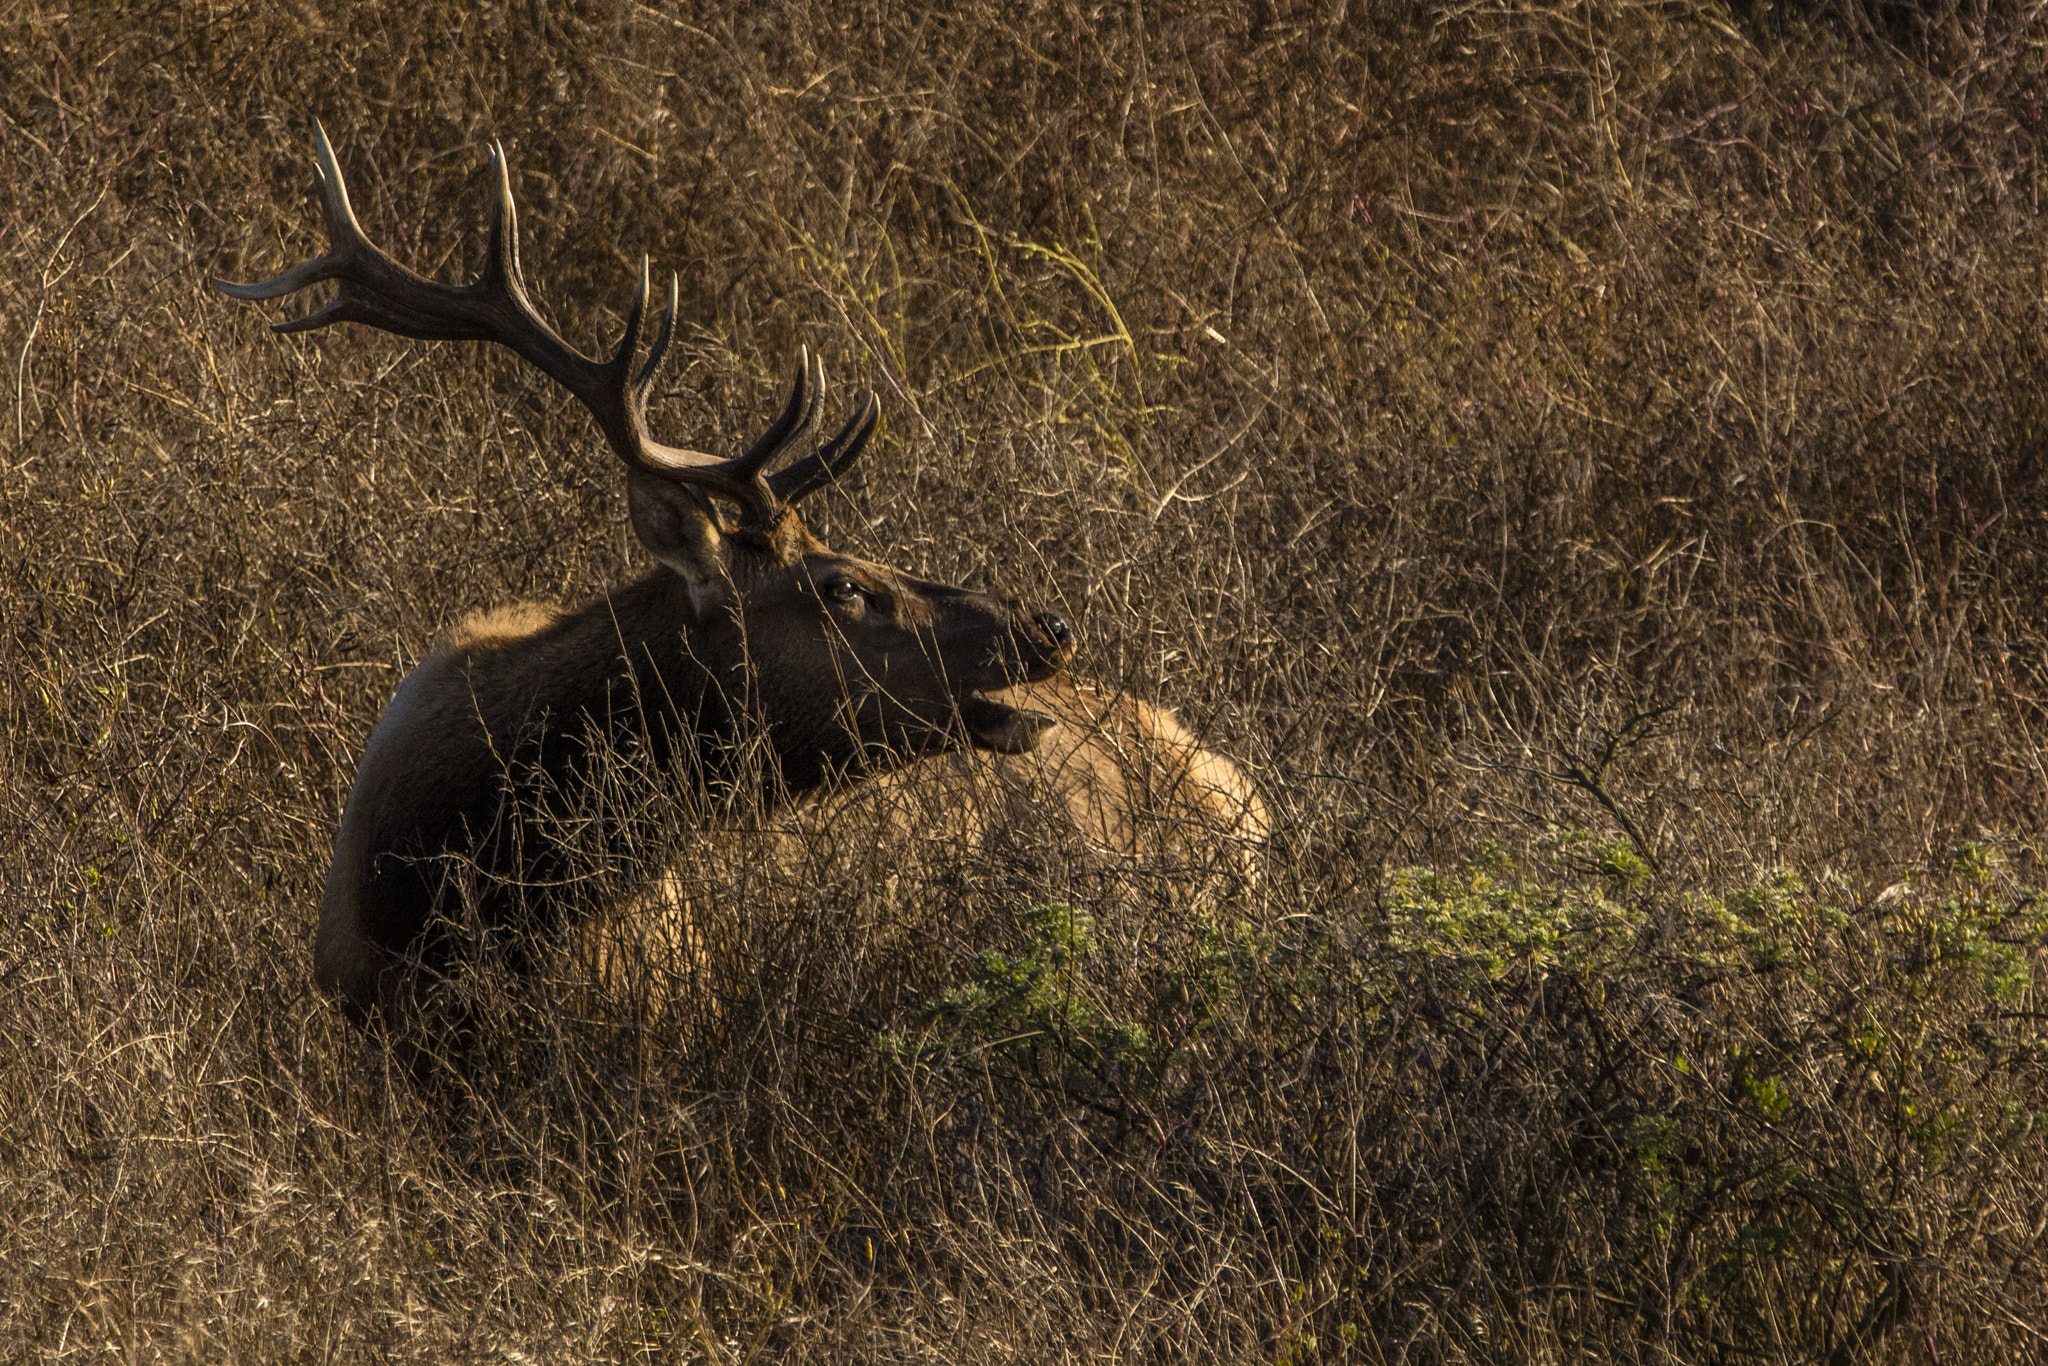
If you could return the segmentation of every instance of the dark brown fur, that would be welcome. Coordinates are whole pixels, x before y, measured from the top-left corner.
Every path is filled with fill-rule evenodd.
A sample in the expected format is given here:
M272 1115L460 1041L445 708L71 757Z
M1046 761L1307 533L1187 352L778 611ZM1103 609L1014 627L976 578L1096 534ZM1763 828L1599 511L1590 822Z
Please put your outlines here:
M433 653L402 683L367 745L338 835L315 944L315 980L361 1008L392 1000L409 956L433 966L442 955L429 924L457 907L451 892L466 878L470 913L484 929L514 928L513 943L578 906L578 855L554 831L575 814L594 765L622 757L695 785L758 781L761 772L750 743L767 740L769 799L816 788L833 774L858 772L960 743L1026 746L1045 728L1026 713L1017 734L962 732L955 708L978 692L1054 671L1070 647L1015 605L834 554L793 524L773 544L728 534L729 583L710 590L664 568L573 613L526 605L482 616ZM838 601L827 589L851 581L860 592ZM624 846L609 830L599 848Z

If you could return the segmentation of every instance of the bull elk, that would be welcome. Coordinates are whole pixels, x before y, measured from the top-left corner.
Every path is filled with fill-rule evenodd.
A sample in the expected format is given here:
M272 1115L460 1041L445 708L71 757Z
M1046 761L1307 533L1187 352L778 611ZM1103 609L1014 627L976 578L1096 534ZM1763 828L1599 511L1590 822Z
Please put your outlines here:
M390 1007L409 993L409 969L443 963L454 867L469 870L470 913L516 941L580 911L571 853L538 824L590 781L595 767L622 750L644 757L643 769L715 792L747 786L756 801L788 800L937 755L977 752L1028 763L1056 754L1054 785L1079 811L1102 804L1116 747L1135 746L1193 776L1205 802L1245 835L1264 832L1258 801L1228 762L1199 751L1164 713L1137 703L1099 704L1057 678L1076 650L1075 633L1059 615L833 552L805 528L794 505L844 473L869 442L880 408L866 393L833 437L779 470L780 458L812 441L822 401L823 367L801 350L786 406L746 452L728 459L658 443L647 430L646 406L673 336L679 289L673 276L659 328L640 357L650 306L645 259L622 339L605 360L571 347L533 308L521 274L509 170L501 146L489 149L496 196L485 261L473 283L451 287L414 273L370 242L358 225L331 143L316 125L318 175L329 249L264 283L213 285L236 300L271 301L330 280L338 286L330 303L274 329L289 334L351 321L415 339L498 342L534 365L582 402L625 467L631 527L658 564L649 575L572 611L526 606L476 617L404 678L373 729L346 804L325 886L314 950L315 980L358 1012ZM1044 745L1066 718L1070 743Z

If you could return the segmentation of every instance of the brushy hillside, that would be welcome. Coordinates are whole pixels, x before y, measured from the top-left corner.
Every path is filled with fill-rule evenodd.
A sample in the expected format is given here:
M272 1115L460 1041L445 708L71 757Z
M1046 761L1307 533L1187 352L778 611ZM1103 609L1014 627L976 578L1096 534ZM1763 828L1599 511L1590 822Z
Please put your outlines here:
M2048 236L2041 213L2048 32L2031 4L1875 3L774 5L18 4L0 13L0 1268L0 1358L38 1361L2011 1362L2048 1353L2048 905L2038 897L2048 803ZM1084 633L1083 672L1167 703L1257 779L1278 827L1261 876L1223 892L1182 869L938 859L892 847L785 877L706 854L720 989L656 1001L577 977L474 981L468 1029L418 1081L310 990L308 943L334 824L369 726L402 672L463 615L506 598L584 598L639 571L614 462L573 404L505 356L351 331L281 339L203 280L261 278L319 249L310 146L316 116L333 133L367 229L405 261L454 279L479 259L486 140L503 138L517 172L527 273L570 338L613 337L641 254L682 273L683 323L657 429L711 450L759 430L800 343L825 355L841 398L872 384L888 414L859 489L818 500L828 540L939 579L992 581L1057 605Z

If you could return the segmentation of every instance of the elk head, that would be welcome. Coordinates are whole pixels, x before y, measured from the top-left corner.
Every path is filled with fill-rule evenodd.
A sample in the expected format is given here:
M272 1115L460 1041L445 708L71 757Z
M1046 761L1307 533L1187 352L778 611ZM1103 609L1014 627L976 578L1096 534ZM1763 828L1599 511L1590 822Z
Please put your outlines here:
M783 469L777 461L812 437L821 405L824 369L802 352L788 401L776 421L743 454L726 459L657 442L648 432L647 403L673 336L679 288L672 275L661 322L644 359L639 356L650 308L645 257L622 339L607 360L592 359L564 341L534 309L523 281L508 166L498 143L489 149L496 194L486 258L479 278L461 287L436 282L408 270L366 239L356 219L331 144L316 124L318 172L329 243L327 252L261 284L212 283L237 300L272 300L331 279L339 290L325 306L275 329L293 333L351 321L416 339L494 341L518 354L577 396L625 465L631 523L640 542L670 574L636 621L620 623L626 650L664 660L675 637L687 639L682 654L711 675L707 686L765 722L790 785L807 786L835 767L943 748L961 734L975 747L1010 753L1028 751L1055 722L1045 713L1009 706L988 693L1055 674L1074 652L1074 633L1057 614L1024 612L1012 601L929 582L831 551L803 526L794 505L847 471L874 431L880 408L872 392L862 397L835 436ZM665 673L654 682L670 693L691 691ZM575 699L550 699L555 715L564 715ZM624 593L602 606L616 618ZM538 656L516 667L546 668Z

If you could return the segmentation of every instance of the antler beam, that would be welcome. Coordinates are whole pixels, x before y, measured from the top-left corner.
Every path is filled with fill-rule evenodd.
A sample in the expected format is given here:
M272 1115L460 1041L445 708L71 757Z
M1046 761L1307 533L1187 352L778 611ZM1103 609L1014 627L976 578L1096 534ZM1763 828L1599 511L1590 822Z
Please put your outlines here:
M351 321L415 339L495 342L513 351L577 396L626 464L731 499L742 507L744 524L770 525L788 506L844 472L860 454L880 414L873 392L863 395L839 433L817 451L770 477L766 469L809 435L817 423L824 381L822 364L802 348L788 401L773 425L742 454L729 460L655 441L646 428L646 403L672 341L679 289L673 273L661 325L644 361L635 369L650 296L649 265L644 257L624 336L608 360L593 359L568 343L537 313L526 290L518 257L516 213L504 149L494 139L489 151L496 192L486 259L478 279L463 287L443 284L416 274L369 241L355 216L337 159L323 127L315 123L317 166L329 244L327 252L266 281L243 285L215 279L213 287L238 300L263 301L286 297L321 281L338 281L336 297L309 315L274 325L274 330L289 334Z

